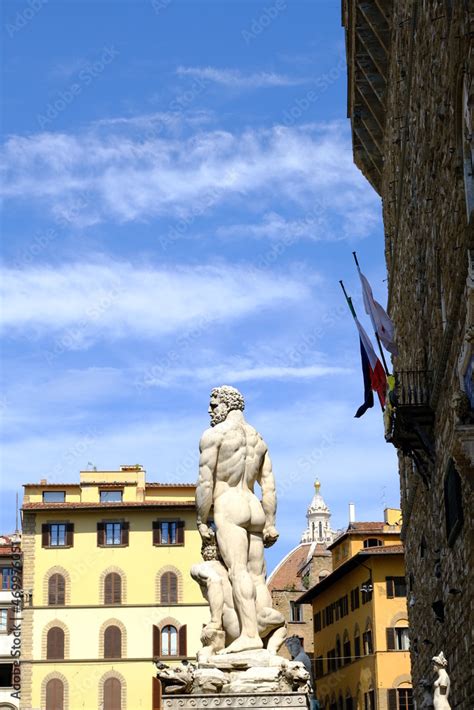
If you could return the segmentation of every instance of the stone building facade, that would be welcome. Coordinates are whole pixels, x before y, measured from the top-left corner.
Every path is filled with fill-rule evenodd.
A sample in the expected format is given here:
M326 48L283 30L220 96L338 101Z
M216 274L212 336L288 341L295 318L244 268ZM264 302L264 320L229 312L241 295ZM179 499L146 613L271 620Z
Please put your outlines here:
M332 558L328 548L336 536L330 525L331 513L320 493L320 483L317 479L315 483L315 492L307 511L307 527L302 535L300 543L287 554L270 575L267 581L272 596L273 606L283 614L288 624L288 634L298 636L301 640L305 650L311 658L314 652L313 616L310 607L296 602L302 593L329 575L332 570ZM288 653L284 647L279 653L288 657Z
M474 383L474 192L473 173L474 83L474 3L470 0L343 0L343 10L348 68L348 111L351 123L355 162L382 198L389 291L388 310L395 324L399 355L392 361L396 382L392 413L387 419L386 439L398 448L407 578L410 592L409 613L413 683L418 707L423 707L427 683L434 681L430 658L442 650L446 654L451 682L450 704L454 708L471 708L474 691L472 667L473 573Z

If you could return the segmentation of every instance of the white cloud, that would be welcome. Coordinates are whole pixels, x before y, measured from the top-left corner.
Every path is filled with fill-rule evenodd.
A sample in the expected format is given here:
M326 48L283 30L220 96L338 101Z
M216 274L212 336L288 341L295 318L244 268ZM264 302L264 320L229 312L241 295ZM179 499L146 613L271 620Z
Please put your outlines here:
M247 89L253 89L275 87L287 87L307 83L306 79L292 77L272 72L264 72L264 71L245 74L238 70L234 69L219 69L211 66L203 67L189 67L179 66L176 72L178 75L187 76L206 81L210 81L230 88Z
M3 326L6 331L22 330L40 336L45 333L61 334L65 349L75 349L86 346L91 340L106 338L154 337L180 331L205 329L215 322L232 321L267 308L303 300L311 295L309 287L295 279L260 270L256 271L227 265L165 268L135 267L130 263L108 261L104 263L77 263L22 269L3 268L0 272L3 304Z
M186 231L196 218L232 201L248 208L249 200L257 201L261 210L277 199L282 204L286 202L312 214L327 208L352 230L356 224L359 232L369 234L380 210L378 198L353 164L349 133L345 124L337 122L329 125L294 127L275 126L270 129L247 130L241 133L197 130L187 137L136 135L135 129L128 134L111 125L106 132L94 128L82 134L40 133L28 137L12 136L5 145L3 192L5 197L25 201L35 200L58 214L68 209L70 222L87 223L87 215L91 214L91 223L110 218L122 222L145 219L162 215L180 218ZM293 224L293 229L304 229L305 215L301 225ZM81 210L70 207L81 199Z
M247 236L258 238L266 238L291 242L302 239L317 240L321 238L330 238L331 234L322 230L326 222L324 210L320 209L311 212L299 219L289 220L274 212L267 213L260 223L244 223L219 227L216 232L217 236L222 237L241 238Z

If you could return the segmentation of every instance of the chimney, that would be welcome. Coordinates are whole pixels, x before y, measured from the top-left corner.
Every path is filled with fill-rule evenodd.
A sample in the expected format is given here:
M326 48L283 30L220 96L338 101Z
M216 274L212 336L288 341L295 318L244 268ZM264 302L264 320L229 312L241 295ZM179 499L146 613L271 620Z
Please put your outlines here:
M47 479L41 479L39 483L41 484L39 485L46 485L47 483Z
M353 524L355 521L355 504L353 503L349 503L349 525Z

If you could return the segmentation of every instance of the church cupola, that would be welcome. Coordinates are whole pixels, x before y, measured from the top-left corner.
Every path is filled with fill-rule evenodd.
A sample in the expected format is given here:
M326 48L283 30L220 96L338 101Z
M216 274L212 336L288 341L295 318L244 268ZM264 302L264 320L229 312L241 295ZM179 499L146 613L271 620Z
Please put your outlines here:
M315 493L307 511L307 528L303 534L301 540L302 543L314 542L320 544L326 545L332 542L336 533L330 527L331 512L320 493L321 484L317 479L314 484Z

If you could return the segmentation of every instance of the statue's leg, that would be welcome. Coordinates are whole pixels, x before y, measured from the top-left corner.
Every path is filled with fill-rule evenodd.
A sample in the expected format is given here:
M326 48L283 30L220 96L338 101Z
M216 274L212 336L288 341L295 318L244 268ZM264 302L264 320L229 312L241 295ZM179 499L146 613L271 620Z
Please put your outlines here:
M248 570L248 534L245 529L231 523L220 521L217 527L217 538L219 549L229 573L229 578L232 588L235 610L238 616L240 624L240 636L223 652L235 652L261 648L263 644L258 634L255 587L251 575Z

